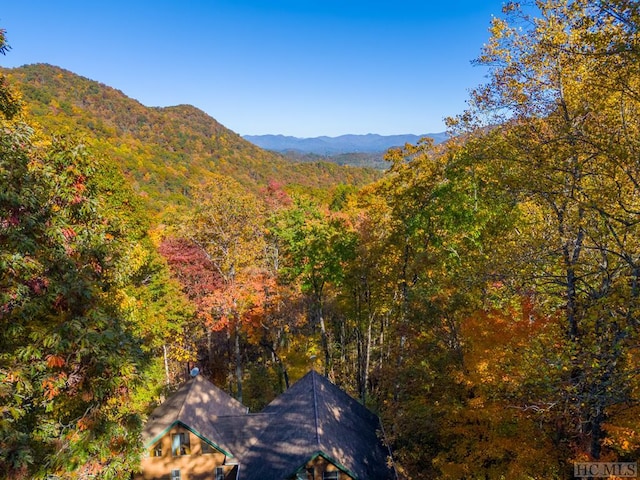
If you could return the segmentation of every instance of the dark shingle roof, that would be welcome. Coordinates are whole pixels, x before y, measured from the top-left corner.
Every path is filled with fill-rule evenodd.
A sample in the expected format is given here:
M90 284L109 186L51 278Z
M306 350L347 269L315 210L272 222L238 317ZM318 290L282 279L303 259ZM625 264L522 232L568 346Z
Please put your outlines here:
M321 455L358 480L387 480L396 478L393 469L388 467L389 451L380 440L381 427L378 417L324 377L312 370L265 408L263 414L271 415L271 421L260 434L255 444L243 454L239 480L279 480L291 477L313 457Z
M152 414L143 432L144 443L150 446L174 425L180 423L206 439L234 459L229 463L239 462L238 480L281 480L291 478L312 459L320 455L330 461L357 480L396 480L395 470L390 466L389 450L382 442L381 427L378 417L320 374L311 371L273 401L260 414L249 414L247 408L201 376L190 380Z
M216 430L214 418L221 416L245 415L249 409L207 380L202 376L198 375L185 383L168 399L152 412L142 433L142 438L146 445L151 445L169 429L179 422L199 435L213 442L226 453L234 455L229 446L225 445L225 436Z
M236 461L240 463L243 467L246 454L258 441L261 434L269 424L273 418L273 414L265 414L260 413L221 417L217 417L212 420L220 437L233 453Z

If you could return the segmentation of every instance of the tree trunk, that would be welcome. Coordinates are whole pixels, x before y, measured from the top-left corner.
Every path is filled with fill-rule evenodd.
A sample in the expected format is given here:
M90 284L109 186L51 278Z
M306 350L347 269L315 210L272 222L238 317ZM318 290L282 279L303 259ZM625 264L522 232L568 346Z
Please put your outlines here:
M281 358L278 355L274 347L266 341L260 343L265 348L271 353L272 357L278 366L280 371L281 378L282 378L285 384L285 390L289 388L290 384L288 373L287 369ZM280 386L282 387L282 382Z
M367 333L364 356L365 356L363 376L363 383L362 402L364 406L366 403L366 399L368 391L368 386L369 374L371 355L372 333L373 318L370 317L368 322Z
M365 334L359 331L358 332L358 391L362 405L366 404L366 400L368 392L368 386L371 357L372 331L373 318L371 316L368 320Z
M331 357L329 343L323 313L321 305L318 309L318 320L321 332L321 342L323 350L324 356L324 362L325 366L324 371L324 375L333 381L333 372L331 362Z
M594 419L591 422L591 440L590 451L591 457L595 460L599 460L601 454L603 434L602 425L604 422L604 416L602 412L598 412Z
M364 360L364 356L363 352L364 348L363 343L363 335L359 328L356 329L357 338L356 342L357 350L356 366L358 394L360 398L362 403L364 403L365 394L363 366Z
M236 320L234 327L234 342L235 364L235 372L237 387L237 398L239 402L243 403L243 381L242 360L240 346L240 336L238 323Z
M321 335L321 341L324 357L324 375L333 381L333 370L331 362L331 351L324 319L323 297L323 284L318 285L314 285L313 309L315 310L315 316L319 324Z
M399 338L398 354L396 364L397 371L396 378L400 378L399 373L403 366L406 342L406 331L408 304L408 295L409 285L407 277L408 273L407 271L409 263L411 250L407 236L405 242L400 282L401 282L401 309L399 321L400 339ZM400 396L400 384L396 381L394 388L394 402L398 403Z
M213 353L213 347L212 332L210 328L207 328L207 359L206 366L209 374L213 372L214 368L213 361L214 356Z
M165 371L165 382L168 386L170 383L170 378L168 361L167 348L166 344L163 344L163 355Z

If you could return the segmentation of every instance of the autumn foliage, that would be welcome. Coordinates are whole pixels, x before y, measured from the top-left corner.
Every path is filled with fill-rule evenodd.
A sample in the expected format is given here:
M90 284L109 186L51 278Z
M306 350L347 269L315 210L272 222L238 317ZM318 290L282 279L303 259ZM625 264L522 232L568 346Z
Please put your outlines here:
M130 436L161 391L179 384L193 365L255 410L263 406L310 368L317 368L380 415L402 479L569 479L574 461L634 462L640 457L640 221L640 97L639 3L625 0L552 0L533 4L508 2L502 16L494 18L478 63L488 68L487 83L472 91L469 109L448 121L452 140L437 146L426 140L389 151L384 176L320 165L297 166L253 148L191 106L147 110L114 92L51 66L29 66L8 73L21 86L29 114L43 120L43 131L79 129L92 137L91 145L118 165L100 161L75 141L54 138L5 112L0 138L1 317L4 324L0 345L0 465L18 479L53 471L80 477L92 474L113 478L132 469L140 446ZM0 88L10 105L19 96L2 81Z

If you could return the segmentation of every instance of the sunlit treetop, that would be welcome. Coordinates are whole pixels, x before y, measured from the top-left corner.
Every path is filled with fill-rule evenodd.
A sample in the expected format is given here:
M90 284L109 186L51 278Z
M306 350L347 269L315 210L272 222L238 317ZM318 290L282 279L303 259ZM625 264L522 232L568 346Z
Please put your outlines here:
M4 29L0 29L0 51L4 56L10 50L10 46L6 43L6 32Z

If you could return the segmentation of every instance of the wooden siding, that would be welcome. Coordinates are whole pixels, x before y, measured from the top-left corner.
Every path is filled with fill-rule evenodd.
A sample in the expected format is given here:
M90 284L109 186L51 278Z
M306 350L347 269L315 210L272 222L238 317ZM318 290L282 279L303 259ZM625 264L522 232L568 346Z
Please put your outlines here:
M327 460L323 457L319 455L307 463L305 467L306 473L306 480L323 480L323 476L324 472L338 471L339 473L338 480L353 480L353 478L339 469L332 463ZM292 480L296 479L295 475Z
M179 468L181 475L181 480L215 480L215 468L221 466L225 468L225 475L232 470L233 466L225 465L226 455L212 447L212 453L203 453L201 449L201 439L185 428L180 426L174 426L155 444L148 449L148 456L142 459L141 466L141 473L136 476L136 480L169 480L171 476L171 471ZM175 456L172 451L172 435L181 433L189 435L190 453L185 455ZM159 442L162 448L162 456L154 456L154 451Z

